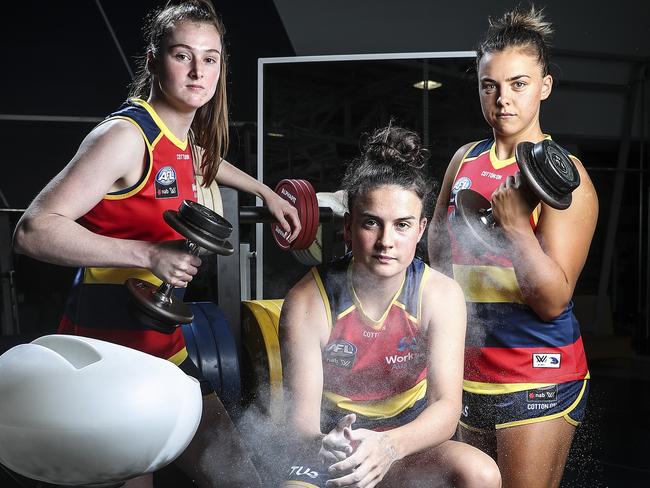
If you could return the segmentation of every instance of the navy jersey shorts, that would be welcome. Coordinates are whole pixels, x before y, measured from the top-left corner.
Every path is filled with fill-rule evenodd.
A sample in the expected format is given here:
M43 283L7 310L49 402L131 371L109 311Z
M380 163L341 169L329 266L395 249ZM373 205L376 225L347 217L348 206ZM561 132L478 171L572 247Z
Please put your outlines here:
M290 466L288 471L284 475L286 481L282 484L282 488L324 488L326 483L331 477L327 472L326 468L318 462L306 463L294 463Z
M554 419L562 417L568 422L577 426L584 419L589 388L589 380L585 379L561 384L503 394L480 394L463 391L463 407L460 419L460 425L468 429L481 432Z

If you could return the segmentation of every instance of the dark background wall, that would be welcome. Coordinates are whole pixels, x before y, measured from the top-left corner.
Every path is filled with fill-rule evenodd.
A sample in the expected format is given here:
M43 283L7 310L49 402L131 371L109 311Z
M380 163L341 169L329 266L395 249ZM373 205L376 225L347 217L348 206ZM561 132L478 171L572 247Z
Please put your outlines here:
M583 159L597 185L601 199L601 214L596 239L578 291L587 297L589 311L604 295L608 303L603 313L627 333L648 337L647 300L647 270L648 212L646 171L648 114L645 69L650 52L646 26L650 18L650 3L624 0L613 6L610 2L578 0L570 2L549 0L538 3L554 23L556 89L542 111L543 128ZM125 98L130 77L125 60L133 70L144 49L141 30L145 13L164 2L149 0L133 2L121 1L74 0L60 3L29 0L4 7L1 40L8 56L0 81L3 97L0 103L0 136L4 179L0 180L0 188L6 207L25 208L38 191L70 160L83 137ZM230 159L252 174L256 170L257 58L318 55L472 50L490 15L496 17L519 2L501 0L492 2L388 1L313 1L259 0L251 2L215 2L227 27L226 45L229 51L229 89L233 143ZM445 128L444 120L431 126L430 142L438 152L434 174L440 174L453 150L449 141L449 148L435 139ZM323 89L335 94L340 81L333 69L329 85L326 71L319 81ZM467 125L468 133L486 134L486 127L480 119ZM453 114L453 96L439 92L434 96L445 100L444 109ZM604 268L611 276L605 291L599 290ZM67 116L71 121L48 121L50 116ZM306 89L300 96L313 97ZM615 250L607 250L608 238ZM359 135L347 134L353 142ZM614 199L619 184L620 198Z

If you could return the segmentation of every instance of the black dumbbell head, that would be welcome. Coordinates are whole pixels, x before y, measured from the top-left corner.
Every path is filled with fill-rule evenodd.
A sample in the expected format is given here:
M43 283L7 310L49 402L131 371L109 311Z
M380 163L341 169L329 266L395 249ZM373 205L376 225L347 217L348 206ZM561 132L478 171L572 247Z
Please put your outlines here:
M179 211L167 210L163 213L164 220L175 230L190 241L207 250L220 255L231 255L234 251L232 244L226 240L232 232L232 225L227 220L206 207L195 202L184 200L179 208Z
M580 177L574 163L554 141L546 139L535 144L528 142L522 142L517 145L516 152L516 158L519 168L532 192L542 201L556 209L567 209L570 205L572 200L571 193L580 185Z
M232 232L233 228L231 223L223 217L207 207L191 200L184 200L181 204L178 211L180 215L183 219L197 227L202 229L212 235L223 240L229 238Z
M131 300L129 305L131 313L139 320L150 328L164 333L171 334L175 329L178 324L187 323L193 321L193 315L191 311L183 301L176 297L170 297L169 301L164 302L158 299L156 295L158 288L153 284L137 278L130 278L126 280L125 284L130 293Z

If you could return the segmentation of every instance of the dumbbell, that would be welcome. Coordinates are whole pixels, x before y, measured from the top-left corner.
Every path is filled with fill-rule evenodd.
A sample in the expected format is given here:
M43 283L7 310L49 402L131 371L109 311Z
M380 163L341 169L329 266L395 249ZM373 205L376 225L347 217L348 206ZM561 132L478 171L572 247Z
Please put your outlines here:
M184 200L177 211L167 209L163 214L163 218L168 225L187 239L186 244L186 251L197 256L200 248L221 255L230 255L235 251L232 245L227 239L232 231L232 225L225 219L206 207L190 200ZM189 307L173 295L174 285L164 282L158 287L146 281L135 278L128 278L125 283L131 298L132 311L139 320L156 330L166 333L172 333L178 324L188 323L193 320L193 314Z
M580 184L580 177L575 165L559 146L551 140L546 139L534 144L526 141L518 144L516 148L516 159L522 178L522 190L525 198L531 207L531 212L541 201L553 208L561 210L568 208L572 200L572 193ZM496 254L503 248L503 239L494 218L490 202L479 193L470 189L462 189L457 192L455 198L455 208L449 219L460 232L466 242L478 241L484 249Z

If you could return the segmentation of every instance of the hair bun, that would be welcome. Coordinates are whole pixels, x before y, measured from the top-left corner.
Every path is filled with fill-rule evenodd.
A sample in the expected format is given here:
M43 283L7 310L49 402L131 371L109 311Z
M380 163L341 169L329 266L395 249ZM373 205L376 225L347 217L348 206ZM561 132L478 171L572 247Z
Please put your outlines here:
M417 168L422 168L428 157L428 151L422 147L419 135L415 132L391 124L388 126L374 131L368 138L364 147L365 157L367 160L379 163L392 163L405 164Z

